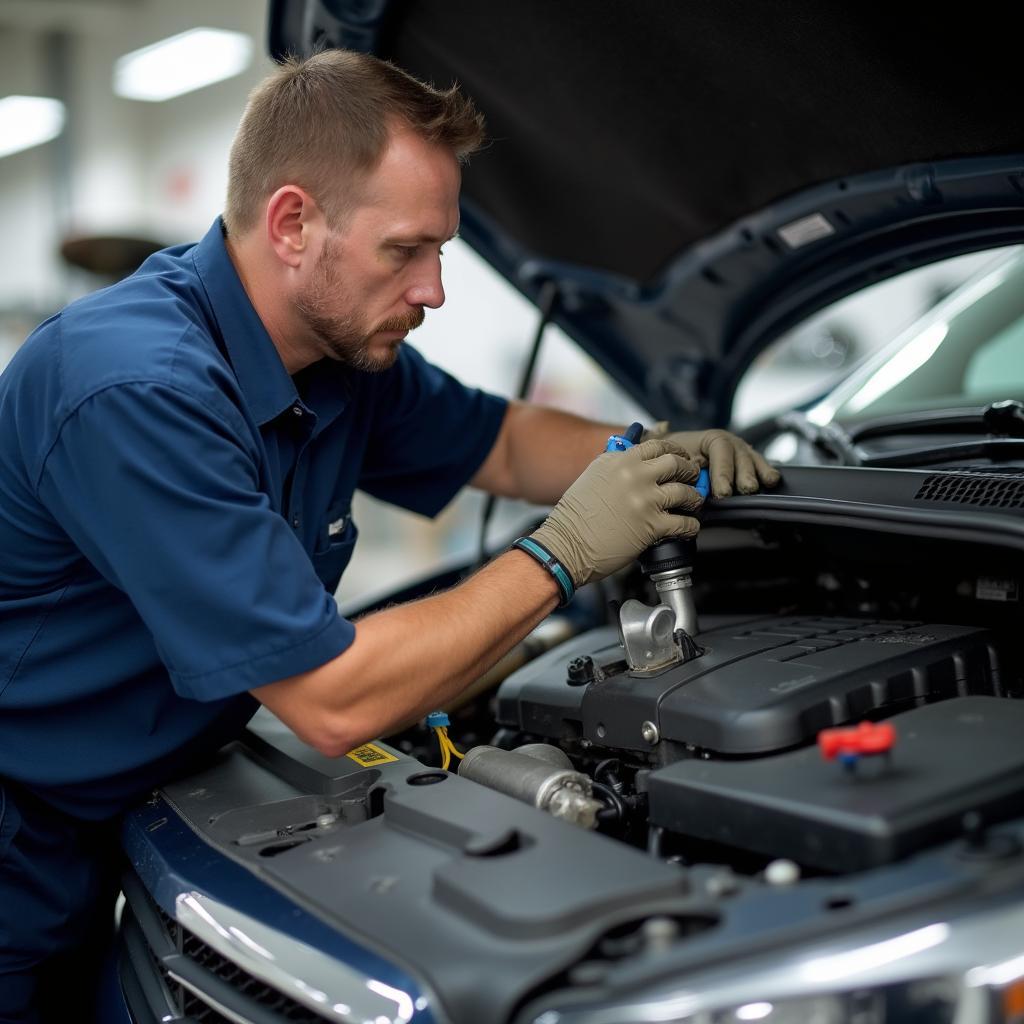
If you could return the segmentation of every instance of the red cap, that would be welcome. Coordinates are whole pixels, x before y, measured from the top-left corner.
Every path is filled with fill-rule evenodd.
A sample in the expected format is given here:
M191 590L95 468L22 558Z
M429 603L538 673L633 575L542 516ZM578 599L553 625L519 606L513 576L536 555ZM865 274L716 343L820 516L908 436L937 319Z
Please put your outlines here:
M896 734L894 727L889 723L877 723L863 722L856 726L826 729L819 732L817 739L819 747L824 758L832 760L842 756L875 755L889 752L895 744Z

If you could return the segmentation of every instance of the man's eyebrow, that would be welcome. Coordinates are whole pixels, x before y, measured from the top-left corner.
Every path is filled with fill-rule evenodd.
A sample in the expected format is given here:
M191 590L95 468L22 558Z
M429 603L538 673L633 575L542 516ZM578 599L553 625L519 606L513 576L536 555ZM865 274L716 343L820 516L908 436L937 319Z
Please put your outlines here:
M404 245L423 244L444 244L455 239L459 238L459 232L457 231L450 236L442 237L428 234L418 235L404 235L400 234L385 238L385 244L400 244Z

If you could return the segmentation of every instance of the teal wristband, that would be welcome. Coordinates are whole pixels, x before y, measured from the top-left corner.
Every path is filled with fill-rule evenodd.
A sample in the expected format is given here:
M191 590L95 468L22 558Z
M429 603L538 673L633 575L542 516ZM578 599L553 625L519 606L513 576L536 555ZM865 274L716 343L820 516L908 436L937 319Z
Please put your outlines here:
M564 607L572 600L575 590L571 577L556 557L541 544L532 538L526 537L519 537L511 546L528 554L544 567L554 578L558 587L560 595L559 607Z

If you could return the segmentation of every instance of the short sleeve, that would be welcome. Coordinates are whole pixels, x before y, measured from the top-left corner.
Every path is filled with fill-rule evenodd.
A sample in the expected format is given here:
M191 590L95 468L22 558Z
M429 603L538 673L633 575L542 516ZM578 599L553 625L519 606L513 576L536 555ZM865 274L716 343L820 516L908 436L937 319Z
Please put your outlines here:
M359 487L378 498L430 517L440 512L478 470L495 444L507 407L506 400L466 386L447 373L427 362L417 351L405 344L376 396Z
M354 626L338 615L336 604L318 579L304 549L259 486L257 441L227 398L218 407L167 383L133 382L111 386L86 399L66 418L43 464L37 494L99 573L127 595L151 634L177 693L186 698L214 701L315 668L341 653L354 640Z

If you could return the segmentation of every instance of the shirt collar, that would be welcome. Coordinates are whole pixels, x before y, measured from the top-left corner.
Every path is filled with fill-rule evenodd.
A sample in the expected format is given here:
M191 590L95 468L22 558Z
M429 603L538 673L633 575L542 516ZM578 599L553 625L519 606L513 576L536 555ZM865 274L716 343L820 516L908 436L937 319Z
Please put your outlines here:
M205 236L192 250L193 262L207 295L241 390L257 422L262 426L299 401L297 390L282 361L266 329L251 303L227 251L222 220L218 217Z

